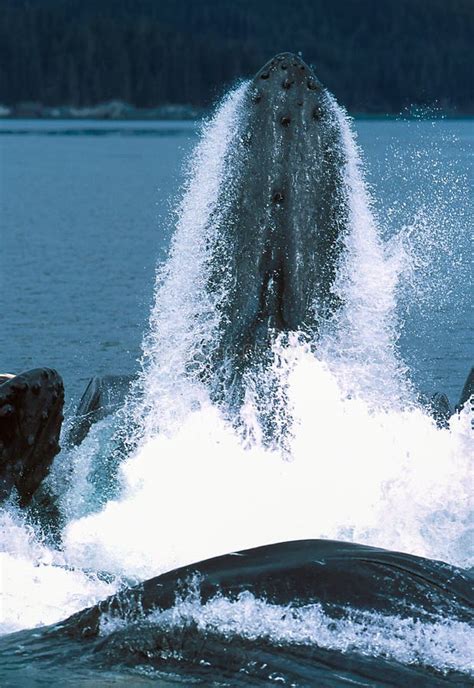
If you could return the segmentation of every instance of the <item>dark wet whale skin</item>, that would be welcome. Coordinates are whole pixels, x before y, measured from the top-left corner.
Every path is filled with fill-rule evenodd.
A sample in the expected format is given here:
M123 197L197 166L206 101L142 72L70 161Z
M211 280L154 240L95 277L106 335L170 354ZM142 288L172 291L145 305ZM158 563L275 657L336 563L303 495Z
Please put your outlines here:
M265 350L275 333L293 331L316 335L321 321L330 317L338 301L332 291L341 253L348 215L346 193L343 177L345 160L339 126L336 120L331 97L308 66L300 58L289 53L274 58L259 71L247 88L242 109L239 142L230 150L228 164L233 172L222 190L218 205L220 232L218 244L214 249L209 288L215 291L224 288L225 295L220 304L221 320L216 357L234 371L242 371L256 355Z

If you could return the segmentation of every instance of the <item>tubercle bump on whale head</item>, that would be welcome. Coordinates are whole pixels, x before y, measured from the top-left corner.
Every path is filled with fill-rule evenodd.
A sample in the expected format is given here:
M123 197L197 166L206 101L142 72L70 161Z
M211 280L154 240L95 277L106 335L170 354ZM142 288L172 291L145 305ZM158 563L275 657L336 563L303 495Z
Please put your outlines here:
M318 91L324 88L312 69L301 57L289 52L285 52L277 55L270 60L258 71L253 80L254 85L260 82L279 80L282 89L289 90L296 85L306 86L309 91Z

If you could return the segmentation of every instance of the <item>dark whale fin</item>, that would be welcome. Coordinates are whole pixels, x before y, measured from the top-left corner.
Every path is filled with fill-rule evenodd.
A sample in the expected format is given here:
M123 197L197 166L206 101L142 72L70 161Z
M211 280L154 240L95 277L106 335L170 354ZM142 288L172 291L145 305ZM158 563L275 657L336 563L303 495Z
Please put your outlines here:
M461 393L460 398L455 410L458 411L462 409L466 402L470 400L474 395L474 367L472 367L467 377Z
M69 445L77 446L84 440L93 424L118 410L123 404L131 384L136 377L132 375L104 375L91 378L80 400L71 423L67 439Z

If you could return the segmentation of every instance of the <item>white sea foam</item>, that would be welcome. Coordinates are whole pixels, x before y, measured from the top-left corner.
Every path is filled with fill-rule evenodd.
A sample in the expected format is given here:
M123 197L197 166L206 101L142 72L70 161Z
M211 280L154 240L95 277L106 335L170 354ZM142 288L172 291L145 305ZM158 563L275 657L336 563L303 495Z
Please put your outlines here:
M210 632L227 637L238 636L252 641L264 639L278 646L284 645L311 646L343 652L355 652L361 655L386 658L408 665L427 665L441 671L455 670L474 674L474 662L470 646L474 635L473 630L467 623L442 619L428 622L377 613L357 611L347 607L340 618L330 617L318 603L298 607L274 605L257 598L250 591L242 592L235 601L220 595L203 604L198 591L178 601L170 610L153 612L146 617L145 623L158 627L163 630L183 628L193 625L202 633ZM104 615L101 621L101 634L105 636L123 627L126 623L116 618Z
M291 460L284 460L280 454L257 446L245 449L239 437L211 403L190 414L175 434L155 437L122 465L123 493L120 500L109 502L103 511L70 523L65 532L65 551L69 561L79 566L90 565L141 578L224 552L289 539L328 537L375 545L465 565L472 561L468 523L472 473L468 449L471 434L468 410L451 421L451 431L437 429L433 421L419 410L375 409L359 398L347 399L328 367L302 348L297 353L293 348L288 392L297 420L292 427Z
M106 583L93 574L87 574L80 570L68 569L63 554L45 545L22 516L13 510L7 511L3 509L0 513L0 530L1 534L0 557L1 586L0 591L0 634L9 633L19 630L53 623L85 607L92 605L102 598L116 591L118 585L114 582Z

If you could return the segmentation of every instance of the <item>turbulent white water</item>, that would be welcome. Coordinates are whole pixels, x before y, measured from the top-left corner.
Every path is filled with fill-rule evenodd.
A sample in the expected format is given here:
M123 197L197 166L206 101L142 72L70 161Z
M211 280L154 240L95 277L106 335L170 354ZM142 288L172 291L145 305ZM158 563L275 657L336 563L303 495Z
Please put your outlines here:
M450 420L450 429L438 429L431 418L414 404L407 375L397 353L396 287L409 258L403 251L389 252L381 240L364 180L357 146L347 118L335 103L333 109L343 133L346 161L345 178L350 204L350 230L336 288L345 305L336 320L324 331L315 353L295 336L275 343L274 372L287 389L289 425L288 448L284 456L259 444L258 421L250 393L240 415L253 442L243 440L209 398L206 388L188 374L188 362L207 346L217 327L216 302L222 295L206 292L208 250L219 222L218 189L232 178L227 156L238 136L245 85L229 95L206 128L193 158L183 199L177 211L177 227L168 261L158 275L155 304L144 346L143 372L139 385L140 401L131 401L139 444L120 467L120 494L99 508L88 490L88 474L101 447L100 434L109 432L105 422L68 459L73 471L69 489L61 502L67 518L60 552L45 545L13 508L2 511L3 631L9 631L56 621L114 591L124 579L145 579L178 566L230 551L287 540L324 537L369 544L469 566L474 563L470 525L472 478L469 444L472 440L468 407ZM283 623L282 610L244 596L239 602L214 601L199 612L207 625L228 628L249 637L291 633L296 642L317 642L325 647L358 648L370 654L377 642L381 653L404 662L425 653L424 661L440 668L466 668L466 629L439 624L423 628L411 621L400 627L399 620L342 620L337 630L330 630L322 612L315 607L295 613ZM117 575L110 583L90 571ZM382 635L376 629L385 623Z
M151 612L140 624L158 628L163 631L186 628L195 625L201 632L221 634L227 637L238 636L252 641L265 639L278 646L314 646L346 653L353 651L363 655L387 658L401 663L434 666L441 671L456 669L468 673L474 672L474 665L470 644L473 629L466 623L441 619L431 622L424 622L376 613L355 611L348 608L340 619L327 616L319 603L297 607L275 605L259 599L249 592L242 592L236 601L220 595L202 604L198 588L168 610ZM106 636L129 624L104 614L101 620L101 635ZM169 651L163 650L164 659ZM457 651L453 654L453 645Z

